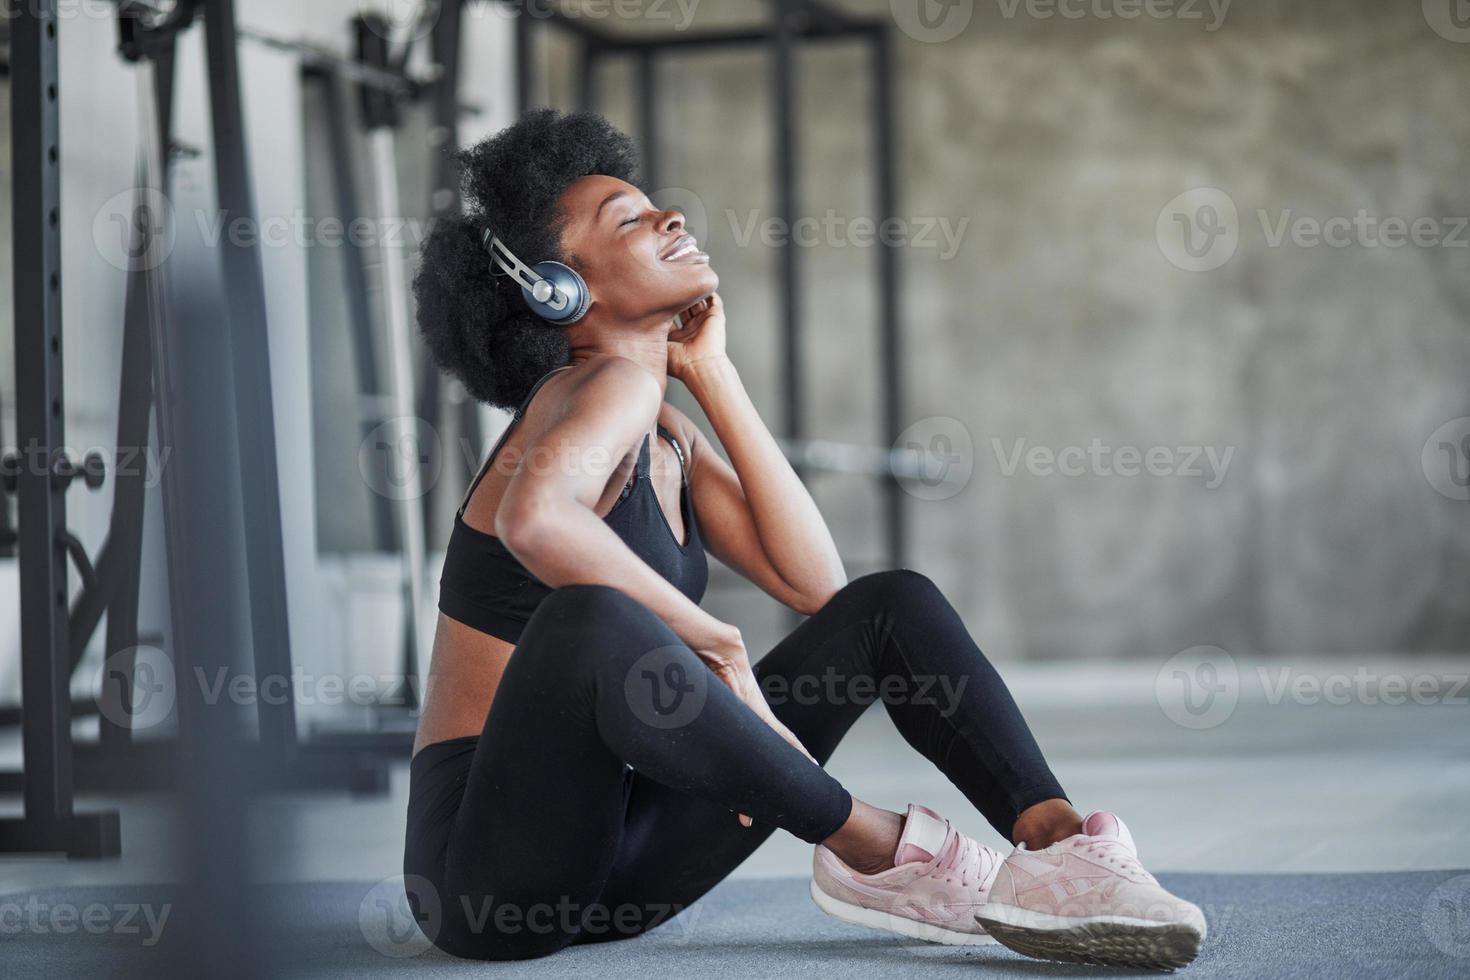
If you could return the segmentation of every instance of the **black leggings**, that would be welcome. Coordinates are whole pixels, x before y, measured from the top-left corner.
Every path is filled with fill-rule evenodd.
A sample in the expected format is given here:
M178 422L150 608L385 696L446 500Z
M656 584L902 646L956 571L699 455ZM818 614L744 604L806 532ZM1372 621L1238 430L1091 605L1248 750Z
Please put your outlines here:
M409 902L423 930L437 946L458 956L497 960L543 956L574 943L626 938L652 928L697 900L747 858L778 826L813 844L836 832L850 815L851 797L841 785L755 716L654 613L624 593L606 586L574 585L557 588L536 608L509 661L481 735L427 745L412 760L404 873ZM926 576L904 568L854 578L755 665L755 674L775 715L823 764L867 705L881 698L902 737L948 777L1008 841L1017 815L1037 802L1065 797L1008 691L945 597ZM736 812L750 814L755 826L741 827Z

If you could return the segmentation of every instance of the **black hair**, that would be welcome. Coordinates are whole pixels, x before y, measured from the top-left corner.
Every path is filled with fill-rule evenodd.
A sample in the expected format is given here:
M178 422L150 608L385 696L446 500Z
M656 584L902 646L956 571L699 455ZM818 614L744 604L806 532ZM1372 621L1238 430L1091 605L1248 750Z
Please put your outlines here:
M556 206L561 194L576 180L589 175L607 175L640 186L639 162L635 143L599 114L588 112L562 113L552 108L536 108L510 126L454 154L461 174L466 213L439 218L423 246L421 263L413 283L419 328L433 359L441 369L459 379L476 400L510 410L519 405L539 377L568 361L569 349L563 330L531 313L516 282L493 265L482 236L488 229L527 265L552 259L576 267L575 257L563 254L560 238L565 219Z

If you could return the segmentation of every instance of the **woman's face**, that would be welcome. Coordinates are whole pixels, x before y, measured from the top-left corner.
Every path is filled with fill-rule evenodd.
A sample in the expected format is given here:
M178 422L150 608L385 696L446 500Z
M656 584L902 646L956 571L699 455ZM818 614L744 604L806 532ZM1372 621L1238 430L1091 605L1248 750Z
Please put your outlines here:
M621 320L667 319L717 290L719 281L706 256L685 228L684 216L675 210L660 210L636 187L620 179L592 174L576 181L563 193L560 203L567 220L562 232L562 248L572 265L588 284L595 314Z

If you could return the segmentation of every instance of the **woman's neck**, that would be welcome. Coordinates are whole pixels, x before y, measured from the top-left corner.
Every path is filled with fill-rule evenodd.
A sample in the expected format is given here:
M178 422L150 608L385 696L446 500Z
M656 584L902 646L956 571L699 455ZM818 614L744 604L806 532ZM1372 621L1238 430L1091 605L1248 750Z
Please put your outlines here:
M661 395L667 391L667 367L668 347L666 337L651 338L646 336L632 337L610 337L602 336L596 343L572 347L569 363L575 365L606 356L624 357L641 365L653 375L660 385Z

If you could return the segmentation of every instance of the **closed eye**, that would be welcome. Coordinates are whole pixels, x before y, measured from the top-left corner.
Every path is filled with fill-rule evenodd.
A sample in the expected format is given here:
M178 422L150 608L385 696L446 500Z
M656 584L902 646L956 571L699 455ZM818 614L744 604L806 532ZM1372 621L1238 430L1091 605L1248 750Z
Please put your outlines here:
M619 227L625 226L629 224L637 223L642 218L642 213L640 213L620 223ZM645 199L649 209L656 210L655 205L649 200Z

